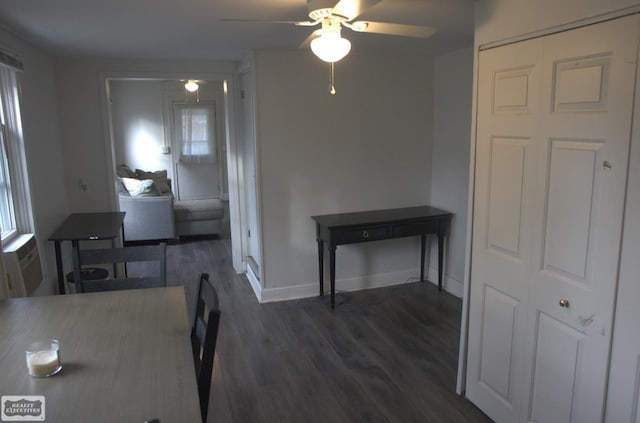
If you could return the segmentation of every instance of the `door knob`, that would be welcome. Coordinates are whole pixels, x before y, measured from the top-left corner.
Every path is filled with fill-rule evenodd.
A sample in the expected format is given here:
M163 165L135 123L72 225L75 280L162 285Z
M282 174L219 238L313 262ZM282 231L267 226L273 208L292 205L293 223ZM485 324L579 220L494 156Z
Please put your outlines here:
M563 298L559 300L559 305L562 307L569 308L569 306L570 304L568 299Z

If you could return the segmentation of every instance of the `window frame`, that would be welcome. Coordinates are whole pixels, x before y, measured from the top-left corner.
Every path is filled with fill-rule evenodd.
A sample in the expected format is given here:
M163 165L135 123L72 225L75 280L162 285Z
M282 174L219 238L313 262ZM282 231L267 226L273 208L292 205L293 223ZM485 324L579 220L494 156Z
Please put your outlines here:
M16 236L17 230L17 226L15 214L15 208L13 192L13 187L8 158L7 138L7 127L2 121L2 105L0 102L0 213L2 213L0 217L0 236L4 243ZM6 221L10 221L9 226L5 225ZM6 208L6 214L1 212Z
M0 145L6 158L7 170L13 211L14 227L7 231L3 228L0 236L3 244L8 243L21 233L33 233L33 216L31 199L28 181L28 172L26 159L22 121L22 88L21 84L22 66L21 62L14 58L14 62L8 63L2 59L7 57L6 53L0 51L0 93L0 122L2 126L2 145Z

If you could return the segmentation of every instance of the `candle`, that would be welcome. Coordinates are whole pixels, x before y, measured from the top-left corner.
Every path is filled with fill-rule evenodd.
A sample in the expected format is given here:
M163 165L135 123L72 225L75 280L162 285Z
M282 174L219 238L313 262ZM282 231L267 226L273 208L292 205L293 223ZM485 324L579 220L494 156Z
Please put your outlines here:
M49 341L36 342L30 345L26 352L26 358L28 370L30 375L36 377L45 377L53 375L59 372L62 367L59 356L59 342L56 340L47 340Z

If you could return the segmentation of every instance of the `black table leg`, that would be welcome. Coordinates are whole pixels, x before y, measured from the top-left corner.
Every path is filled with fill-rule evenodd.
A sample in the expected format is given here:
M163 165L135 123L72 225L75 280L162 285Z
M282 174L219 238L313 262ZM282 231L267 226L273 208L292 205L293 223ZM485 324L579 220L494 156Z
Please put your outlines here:
M72 257L74 273L73 274L73 278L75 286L75 293L84 293L81 275L81 270L79 259L79 240L72 240ZM78 269L78 272L75 270Z
M424 235L421 235L421 251L420 272L420 280L421 282L425 280L424 277L425 258L426 242L426 235L422 234Z
M56 265L57 269L58 289L58 293L62 295L66 293L63 266L61 254L61 250L60 241L54 241L55 253Z
M444 233L439 232L437 235L438 237L438 288L441 292L443 283L443 264L444 242Z
M324 267L323 269L324 261L324 244L321 239L317 239L318 249L319 276L319 295L322 296L324 295Z
M330 273L331 295L331 308L334 309L335 307L335 256L336 246L329 246L330 260Z

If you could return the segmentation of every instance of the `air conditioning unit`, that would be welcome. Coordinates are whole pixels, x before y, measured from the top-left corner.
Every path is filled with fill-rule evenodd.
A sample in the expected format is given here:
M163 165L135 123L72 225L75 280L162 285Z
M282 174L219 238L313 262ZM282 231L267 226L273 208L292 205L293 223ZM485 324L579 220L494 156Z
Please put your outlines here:
M6 273L6 280L10 297L19 297L32 296L41 283L43 278L43 274L36 240L33 234L22 234L7 244L3 246L3 255Z

